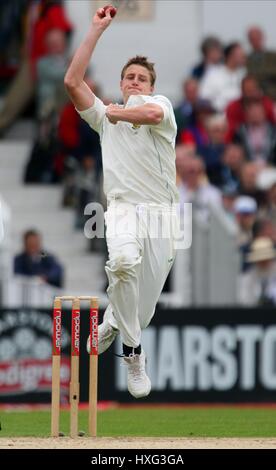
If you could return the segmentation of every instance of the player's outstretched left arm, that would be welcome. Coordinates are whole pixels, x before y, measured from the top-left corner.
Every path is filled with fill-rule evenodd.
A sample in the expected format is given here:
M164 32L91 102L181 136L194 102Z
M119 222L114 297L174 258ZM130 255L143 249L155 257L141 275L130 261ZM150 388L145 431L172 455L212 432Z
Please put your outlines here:
M111 104L107 107L106 111L106 115L109 121L113 124L117 124L118 121L122 121L131 123L137 125L157 125L163 120L164 116L164 112L161 106L155 104L149 103L143 105L130 108L123 108L116 104Z

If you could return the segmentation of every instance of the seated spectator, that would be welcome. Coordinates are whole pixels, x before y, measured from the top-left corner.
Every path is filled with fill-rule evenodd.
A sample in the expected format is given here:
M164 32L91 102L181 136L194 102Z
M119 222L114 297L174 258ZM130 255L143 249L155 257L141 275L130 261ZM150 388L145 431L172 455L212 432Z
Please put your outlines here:
M241 170L243 166L245 159L244 151L242 147L236 144L229 144L225 147L222 159L224 165L223 180L223 185L230 185L228 184L234 185L238 189L240 185L240 178Z
M199 158L193 157L185 157L187 158L180 157L176 162L178 174L179 174L180 178L179 188L180 202L182 208L184 203L191 202L193 205L194 214L200 217L201 220L206 221L209 219L210 206L222 207L222 200L220 191L208 182L203 161Z
M195 148L193 145L191 147L190 145L178 144L175 149L176 153L176 161L177 163L176 168L177 172L176 175L177 185L181 183L182 177L181 175L183 175L185 171L185 162L187 158L194 158L196 157Z
M257 176L261 168L259 164L255 162L249 162L251 163L246 163L242 165L240 172L240 180L239 193L245 195L252 196L257 202L259 206L263 199L263 195L261 191L257 187Z
M53 28L48 31L45 38L47 49L47 53L37 61L37 87L36 91L37 99L37 117L38 121L37 134L27 165L24 180L27 183L55 183L59 180L55 167L55 161L58 150L58 144L56 136L57 132L57 117L61 109L68 100L64 87L63 81L67 66L66 50L67 46L67 38L65 32L59 29Z
M217 65L207 72L200 85L200 90L199 94L201 98L209 100L218 112L223 112L229 103L234 100L240 98L241 92L241 82L246 73L245 64L246 57L243 48L237 41L228 45L224 50L225 64Z
M234 210L235 216L239 231L237 241L241 256L241 271L244 272L249 268L249 265L246 258L253 240L253 235L254 225L256 221L257 217L257 206L256 201L252 198L248 196L239 196L234 203Z
M275 124L275 119L274 104L272 100L268 97L263 95L263 93L259 85L257 80L252 75L248 75L243 78L241 85L241 92L242 94L240 98L229 103L226 109L226 113L229 127L227 135L227 141L231 141L235 132L241 125L245 123L245 107L247 103L253 100L259 100L262 102L266 118L271 124Z
M250 59L252 56L257 55L265 51L266 50L265 43L265 36L263 30L259 27L255 25L254 26L250 26L250 27L247 32L247 36L249 43L251 47L251 51L250 51L248 59Z
M48 31L54 28L64 31L69 35L73 28L66 15L66 11L61 1L43 0L40 1L33 0L25 2L26 8L26 16L24 21L26 31L22 48L23 53L22 62L15 78L5 96L2 108L0 114L0 135L4 134L8 128L25 108L30 101L34 96L36 80L36 70L37 60L42 57L47 53L45 38Z
M41 238L40 234L35 230L27 230L24 235L24 251L15 257L14 262L14 273L20 275L31 277L31 276L35 276L45 283L60 288L63 286L63 269L54 256L46 252L42 249Z
M39 120L44 119L53 112L56 113L61 109L68 100L64 87L64 76L68 66L67 59L67 37L64 31L52 28L54 29L49 30L45 38L47 53L37 61L37 80L36 85L37 107L37 116Z
M80 117L71 101L70 101L61 110L58 120L58 133L59 151L55 161L55 170L61 180L63 179L64 184L71 186L71 177L75 170L79 165L82 156L90 154L96 159L96 166L97 174L101 173L101 151L99 137L97 133L83 120ZM87 75L85 79L86 84L90 87L94 94L101 97L106 104L106 100L101 95L100 87ZM65 187L64 204L67 205L67 198L68 192Z
M267 167L262 170L258 175L256 181L256 185L258 189L262 191L263 195L263 200L262 198L261 205L260 214L262 217L269 218L275 225L276 221L276 169L271 167Z
M225 138L227 127L227 123L225 117L222 115L214 115L206 119L206 127L208 138L208 142L204 144L197 147L197 153L203 158L206 168L207 175L210 182L216 186L221 186L224 181L224 165L222 159L223 154L225 149Z
M234 133L233 141L243 147L247 160L263 164L272 163L270 164L275 164L276 160L276 127L273 125L266 119L264 107L262 101L258 100L248 102L245 106L245 123L241 125L239 129Z
M178 134L177 135L177 140L179 140L179 136L181 132L188 126L194 124L194 110L195 106L198 101L198 81L192 78L188 78L188 79L184 81L182 88L183 93L183 97L182 101L174 110L176 121Z
M273 242L276 247L276 224L271 219L258 216L258 218L255 223L253 227L253 238L255 239L259 237L266 237L270 238Z
M258 81L264 93L275 101L276 99L276 85L275 87L276 79L276 55L275 51L270 51L266 48L265 39L265 35L262 29L257 26L251 26L248 30L248 40L251 46L251 51L248 56L247 61L247 65L248 73L254 76Z
M242 305L247 306L271 306L276 304L276 264L275 260L276 256L276 252L272 240L267 237L259 237L252 242L250 251L247 256L247 260L252 266L248 271L240 276L239 289L239 300Z
M221 187L222 197L222 202L224 210L231 220L235 219L235 201L238 195L237 189L237 185L231 182L228 183Z
M223 56L222 44L218 38L213 36L207 36L203 41L201 45L202 61L198 64L192 69L191 76L199 81L202 80L205 75L213 66L221 63Z
M180 134L179 142L183 144L188 145L194 146L195 149L208 143L208 136L206 126L206 122L207 118L214 114L214 109L211 105L209 101L205 100L200 100L195 104L194 111L194 123L187 127L187 129L182 131Z

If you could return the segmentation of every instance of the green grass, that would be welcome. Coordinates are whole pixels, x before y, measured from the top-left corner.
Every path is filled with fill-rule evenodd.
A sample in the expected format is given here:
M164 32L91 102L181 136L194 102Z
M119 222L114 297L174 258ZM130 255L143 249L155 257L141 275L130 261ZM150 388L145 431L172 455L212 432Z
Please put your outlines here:
M175 409L165 408L115 409L104 411L98 413L98 435L107 437L116 436L168 437L276 437L276 409L234 408L179 408ZM50 411L14 412L1 412L0 414L1 428L0 437L32 436L43 437L48 437L50 432ZM61 412L61 424L60 429L67 434L69 430L69 412ZM87 432L87 411L79 411L79 429Z

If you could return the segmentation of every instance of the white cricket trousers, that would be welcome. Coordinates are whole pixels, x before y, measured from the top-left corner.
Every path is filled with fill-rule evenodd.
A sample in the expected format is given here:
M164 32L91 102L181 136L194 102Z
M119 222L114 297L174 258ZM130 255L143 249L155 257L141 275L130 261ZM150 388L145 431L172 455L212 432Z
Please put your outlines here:
M156 305L175 257L175 252L173 234L176 215L169 206L141 204L137 206L112 200L105 214L106 235L109 258L105 267L109 283L107 291L110 303L105 315L111 325L120 331L122 342L126 345L134 348L139 346L141 342L141 330L148 326L154 314Z

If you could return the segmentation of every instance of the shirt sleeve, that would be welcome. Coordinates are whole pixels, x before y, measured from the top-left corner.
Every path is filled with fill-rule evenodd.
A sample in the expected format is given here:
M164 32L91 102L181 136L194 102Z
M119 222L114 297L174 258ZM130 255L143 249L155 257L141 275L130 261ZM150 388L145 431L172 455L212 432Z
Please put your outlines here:
M171 102L164 96L160 95L152 96L143 95L144 104L150 103L158 105L163 109L164 115L163 119L159 124L155 125L151 125L149 126L153 132L162 136L170 142L174 141L176 137L177 128L173 108Z
M89 125L94 130L101 135L102 131L103 123L105 117L106 109L107 108L104 104L99 98L95 96L95 101L93 106L83 111L75 110L78 112L82 119L84 119Z

